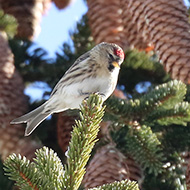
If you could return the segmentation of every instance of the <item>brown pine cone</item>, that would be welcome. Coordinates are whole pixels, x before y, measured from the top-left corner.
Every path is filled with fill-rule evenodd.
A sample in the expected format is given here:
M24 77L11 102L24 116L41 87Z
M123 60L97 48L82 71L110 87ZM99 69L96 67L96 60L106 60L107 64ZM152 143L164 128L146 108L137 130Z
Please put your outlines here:
M120 151L116 149L114 145L110 144L104 146L98 150L92 159L87 167L86 174L85 174L83 182L85 189L100 186L107 183L111 183L115 181L120 181L124 179L129 179L139 181L141 180L142 176L140 168L135 164L134 160L130 158L126 158Z
M64 113L60 113L58 114L57 125L57 135L58 143L63 152L67 152L65 151L69 148L68 147L71 137L71 131L73 130L73 126L75 123L75 121L76 117L74 116L69 116L65 113L63 112Z
M23 82L19 74L15 71L15 67L13 63L13 55L9 47L6 39L0 33L0 132L1 136L0 141L0 154L3 160L10 154L13 153L19 153L26 156L30 159L34 156L34 149L41 147L37 143L33 141L29 138L24 138L24 128L20 125L14 126L10 125L10 121L15 118L22 115L26 110L26 99L23 93L24 87Z
M141 26L145 24L145 19L143 18L142 17L141 13L143 12L141 4L143 3L140 1L136 1L134 2L135 6L131 7L130 4L129 0L121 0L121 4L123 9L123 14L122 14L124 29L125 38L122 40L127 40L130 45L131 48L135 48L141 50L145 50L147 47L149 43L148 39L143 38L143 36L142 29L139 28L136 21L135 20L135 12L138 7L138 17L140 17L143 22L143 24L141 24Z
M13 15L16 18L18 22L18 26L17 37L22 38L24 38L32 40L34 36L35 35L39 34L41 29L40 26L41 19L43 14L47 7L49 7L49 6L51 2L50 0L18 0L14 1L10 0L1 0L1 7L4 11L5 13Z
M128 43L125 39L125 37L123 31L124 28L122 18L122 11L120 1L108 0L103 0L105 1L99 0L89 0L87 1L88 5L88 12L89 24L91 28L92 34L96 43L99 43L103 41L113 43L115 43L119 45L125 50L127 46L128 48Z
M53 1L58 9L62 9L66 7L74 1L75 0L53 0Z
M184 4L182 0L172 0L174 1L160 0L156 1L152 0L146 0L148 1L140 0L129 0L129 9L133 14L133 23L136 23L138 31L141 33L145 41L148 41L154 45L156 52L163 63L165 67L167 72L171 73L172 78L181 80L187 83L189 82L190 78L190 25L188 22L188 18L187 9Z

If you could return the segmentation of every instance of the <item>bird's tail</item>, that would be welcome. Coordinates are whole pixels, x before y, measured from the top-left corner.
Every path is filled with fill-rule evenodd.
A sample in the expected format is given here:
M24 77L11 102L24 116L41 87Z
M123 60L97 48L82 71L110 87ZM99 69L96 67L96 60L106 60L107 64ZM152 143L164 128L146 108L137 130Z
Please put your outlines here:
M39 124L43 121L50 115L52 114L49 112L44 112L44 108L46 104L45 102L44 104L43 104L39 107L32 111L20 117L15 119L12 122L11 120L11 124L14 124L27 123L27 126L25 132L25 136L26 136L30 135Z

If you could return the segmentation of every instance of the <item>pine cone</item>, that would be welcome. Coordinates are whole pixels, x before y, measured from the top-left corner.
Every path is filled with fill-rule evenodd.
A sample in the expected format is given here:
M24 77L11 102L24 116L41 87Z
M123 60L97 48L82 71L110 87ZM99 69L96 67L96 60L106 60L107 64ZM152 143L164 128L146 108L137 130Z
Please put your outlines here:
M154 49L163 63L167 72L171 73L172 78L182 80L183 82L190 83L190 37L189 33L190 29L190 25L188 22L188 18L187 9L182 0L172 0L174 1L160 0L156 1L152 0L128 0L114 1L88 0L89 9L88 14L90 26L92 30L92 33L96 43L103 41L112 42L116 43L126 50L130 43L130 46L140 49L144 49L148 46L154 47Z
M75 123L75 119L77 118L73 116L69 116L65 114L67 113L60 113L58 114L57 127L57 133L58 143L63 152L67 152L65 151L69 148L68 147L71 137L71 132L73 129L73 127L72 127Z
M107 183L111 183L115 181L120 181L124 179L129 179L139 181L142 177L140 168L135 164L133 159L129 158L127 158L112 145L113 144L109 144L99 149L94 156L87 167L86 173L84 177L83 183L86 189L99 186Z
M128 6L133 18L133 23L136 23L138 30L144 39L144 41L148 41L153 44L158 55L160 59L163 63L165 67L167 72L171 73L172 78L181 80L185 82L189 82L190 78L190 37L189 33L190 29L190 25L188 22L187 8L185 6L182 0L172 0L174 1L160 0L156 1L152 0L146 0L148 1L140 0L129 0L129 4Z
M124 92L116 88L113 93L113 95L121 99L126 99L126 97L124 93L122 93Z
M39 25L40 22L43 14L46 8L48 8L51 1L49 0L18 0L14 1L10 0L1 0L1 7L4 11L5 13L13 15L17 20L18 22L18 28L17 37L22 38L24 38L32 40L34 36L34 35L39 34L41 29Z
M124 33L123 31L124 27L123 26L122 15L122 11L120 1L110 0L103 0L105 1L99 0L89 0L87 1L88 5L88 12L89 24L91 28L92 32L92 36L93 36L96 43L100 43L100 42L104 41L112 43L115 43L119 45L123 48L126 49L127 46L128 48L128 43L125 39Z
M24 133L24 129L21 125L16 126L10 125L10 121L15 118L22 115L26 110L26 101L25 97L23 93L24 87L23 82L19 74L15 70L13 62L13 56L7 42L4 37L0 33L0 132L1 136L0 141L0 153L3 160L10 154L14 152L15 153L19 153L26 156L30 159L34 156L34 150L40 146L29 138L23 138Z
M53 0L53 1L58 9L62 9L66 7L74 1L75 0Z
M131 7L129 5L129 0L121 0L121 4L123 9L123 14L122 14L124 29L125 38L122 40L127 40L130 45L131 48L135 48L141 50L142 50L146 49L149 43L148 39L145 40L143 37L142 30L140 27L139 29L135 20L135 12L138 7L138 17L142 17L141 13L143 12L142 5L141 7L142 2L140 1L136 1L134 2L135 6ZM144 22L144 23L140 25L142 26L145 24L145 19L143 18L139 19Z

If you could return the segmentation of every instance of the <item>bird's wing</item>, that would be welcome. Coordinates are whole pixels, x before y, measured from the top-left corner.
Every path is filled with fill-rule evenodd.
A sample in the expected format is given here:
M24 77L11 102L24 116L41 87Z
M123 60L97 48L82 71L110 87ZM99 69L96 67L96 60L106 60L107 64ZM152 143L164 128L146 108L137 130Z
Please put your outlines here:
M87 52L79 57L74 63L66 72L65 74L69 73L71 71L77 67L75 66L79 66L83 65L84 61L86 61L90 56L90 51Z
M86 66L87 63L90 56L90 51L87 52L79 57L74 63L66 72L60 80L56 85L53 90L50 96L50 97L53 96L62 85L68 85L72 84L73 80L77 77L84 75L85 70L87 69Z

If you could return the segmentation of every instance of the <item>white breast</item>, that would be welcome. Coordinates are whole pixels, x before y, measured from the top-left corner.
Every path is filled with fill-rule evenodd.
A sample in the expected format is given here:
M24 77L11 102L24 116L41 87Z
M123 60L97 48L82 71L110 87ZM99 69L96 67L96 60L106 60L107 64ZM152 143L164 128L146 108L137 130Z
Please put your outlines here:
M119 70L118 68L118 72L114 72L110 75L106 77L87 78L81 82L72 83L71 85L65 86L61 89L59 88L55 94L49 99L49 106L50 104L54 104L56 109L54 112L58 112L62 111L66 109L72 109L79 108L79 106L85 98L89 96L89 94L94 93L98 93L106 95L102 97L104 102L111 94L112 94L115 88L117 82L117 78Z

